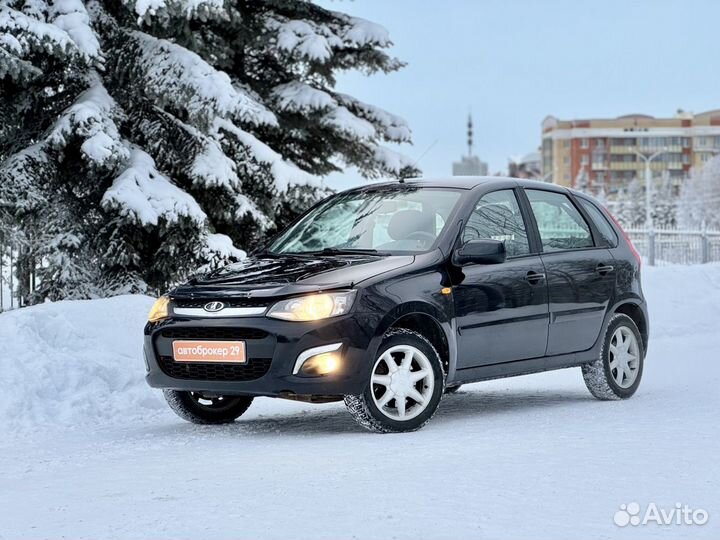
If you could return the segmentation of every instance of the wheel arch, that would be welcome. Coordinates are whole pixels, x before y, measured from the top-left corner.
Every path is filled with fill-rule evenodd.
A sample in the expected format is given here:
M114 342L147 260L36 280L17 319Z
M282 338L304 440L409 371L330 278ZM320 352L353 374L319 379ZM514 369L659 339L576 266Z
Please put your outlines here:
M645 352L647 350L649 339L649 333L647 315L639 303L631 301L623 301L614 308L613 313L625 314L634 321L640 332L643 343L643 348Z
M404 328L418 332L430 341L440 356L446 374L450 373L455 366L456 345L453 338L451 323L441 310L434 306L420 302L413 302L399 306L383 318L377 329L376 336L380 342L383 335L392 328Z

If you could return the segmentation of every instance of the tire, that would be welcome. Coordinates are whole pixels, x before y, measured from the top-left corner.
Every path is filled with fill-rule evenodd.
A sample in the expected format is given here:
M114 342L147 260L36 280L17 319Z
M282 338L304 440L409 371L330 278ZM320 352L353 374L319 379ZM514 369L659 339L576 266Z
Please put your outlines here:
M636 392L642 377L645 353L641 336L636 324L629 316L622 314L616 314L610 320L606 329L599 358L593 362L581 367L584 380L588 389L594 397L600 400L617 400L629 398ZM618 353L614 352L620 343ZM627 355L623 350L627 347Z
M414 431L426 424L436 411L444 391L445 374L440 356L429 340L417 332L402 328L395 328L387 332L383 339L372 367L366 390L360 395L349 395L344 398L346 407L358 424L372 432L381 433L394 433ZM395 372L391 368L390 362L395 365ZM414 380L424 373L424 378ZM421 402L414 397L423 398Z
M205 398L201 393L164 389L163 394L169 406L180 418L196 424L222 424L231 423L247 411L254 398L247 396L220 396L212 398Z
M444 392L446 395L449 394L454 394L464 385L460 384L458 385L452 386L448 386L446 387Z

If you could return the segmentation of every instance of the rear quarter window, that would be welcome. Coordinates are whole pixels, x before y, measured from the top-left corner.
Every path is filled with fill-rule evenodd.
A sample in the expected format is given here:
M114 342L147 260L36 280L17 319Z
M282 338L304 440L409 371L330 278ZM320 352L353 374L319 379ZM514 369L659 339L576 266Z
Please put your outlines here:
M618 243L618 238L612 226L603 212L593 203L585 199L577 197L577 199L580 203L595 225L601 236L608 246L616 247Z
M537 225L542 245L543 252L548 252L592 248L594 244L590 226L584 217L566 194L557 192L533 189L526 189L525 191L531 206Z

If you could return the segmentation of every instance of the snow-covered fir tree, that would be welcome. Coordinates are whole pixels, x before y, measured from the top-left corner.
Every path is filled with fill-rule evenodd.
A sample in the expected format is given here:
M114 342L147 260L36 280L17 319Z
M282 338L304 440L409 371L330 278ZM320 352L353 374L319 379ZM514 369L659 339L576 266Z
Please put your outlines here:
M689 178L684 182L680 194L677 211L678 223L681 228L694 229L699 229L703 227L720 230L720 156L715 156L704 164L701 168L694 168Z
M598 202L604 206L608 206L608 196L606 191L604 185L601 185L596 188L595 195L594 195Z
M317 178L352 165L367 177L400 176L411 172L411 161L384 144L410 142L410 131L404 119L335 89L337 72L355 69L368 74L398 70L403 64L385 51L392 44L386 30L377 24L298 0L0 0L0 197L20 235L20 269L37 268L40 297L63 298L162 289L198 267L208 267L239 258L270 230L282 224L322 194Z
M624 228L641 227L645 221L645 212L644 208L645 194L644 187L636 176L629 182L627 186L619 191L614 205L616 218Z
M589 193L589 180L587 171L585 165L582 165L576 176L573 187L577 190L584 193Z
M676 226L676 214L677 198L671 177L669 171L665 170L662 175L659 182L655 183L651 198L652 198L652 207L651 211L652 215L653 226L660 228L670 228Z

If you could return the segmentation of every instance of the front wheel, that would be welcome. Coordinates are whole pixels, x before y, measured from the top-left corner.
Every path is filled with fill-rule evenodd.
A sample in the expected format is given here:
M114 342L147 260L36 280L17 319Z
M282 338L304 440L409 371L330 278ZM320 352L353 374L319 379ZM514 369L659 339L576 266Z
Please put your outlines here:
M163 389L163 394L169 406L179 417L196 424L223 424L232 422L246 412L254 398L247 396L211 396L198 392Z
M443 393L445 376L441 360L438 353L430 342L422 335L412 330L400 328L391 330L385 335L372 369L368 386L363 395L345 396L345 404L351 414L360 425L371 431L382 433L414 431L426 424L436 411Z
M594 397L601 400L616 400L629 398L635 393L640 383L643 371L645 353L641 336L637 326L631 318L623 314L616 314L610 320L603 340L603 344L599 358L593 362L582 366L582 374L587 387Z

